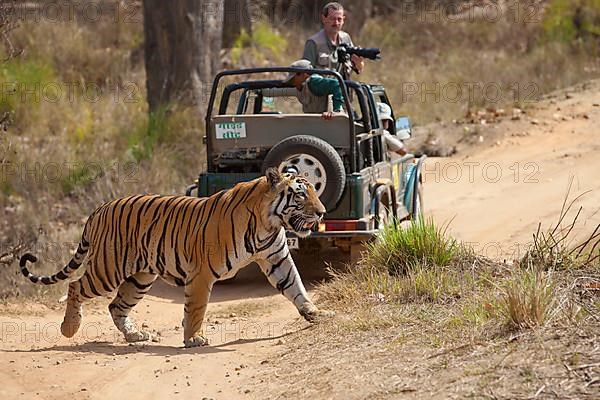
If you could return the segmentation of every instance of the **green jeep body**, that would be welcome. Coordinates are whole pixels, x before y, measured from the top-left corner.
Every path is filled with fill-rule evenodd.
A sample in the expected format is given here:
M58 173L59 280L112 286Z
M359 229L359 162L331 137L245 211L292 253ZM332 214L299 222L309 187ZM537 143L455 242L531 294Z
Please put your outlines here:
M377 101L391 105L383 86L343 80L338 73L327 70L306 70L310 72L334 76L340 83L344 96L347 115L339 115L328 121L322 119L320 114L304 114L295 97L295 88L285 86L283 79L246 79L251 75L268 75L304 71L296 68L275 67L224 71L215 76L206 116L207 171L200 174L196 183L187 189L188 196L197 188L197 196L204 197L232 187L237 183L250 180L262 175L267 166L283 168L284 164L265 165L270 159L273 164L272 150L284 141L293 147L293 137L299 143L317 144L337 153L334 158L343 170L344 182L336 182L335 195L328 197L326 219L311 236L312 240L327 240L338 247L347 248L349 244L370 238L393 217L400 220L412 218L422 211L421 171L425 156L418 158L411 154L400 157L388 153L376 109ZM324 182L324 192L332 193L330 182ZM317 155L316 163L322 162L326 169L328 161ZM315 160L314 153L303 161ZM299 161L288 158L287 163Z

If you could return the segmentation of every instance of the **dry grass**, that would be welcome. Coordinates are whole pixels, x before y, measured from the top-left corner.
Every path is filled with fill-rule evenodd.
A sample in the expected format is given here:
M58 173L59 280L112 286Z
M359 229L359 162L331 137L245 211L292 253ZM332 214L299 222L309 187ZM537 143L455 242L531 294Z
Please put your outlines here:
M320 299L324 306L339 311L335 320L298 333L289 342L294 344L272 362L269 373L287 376L286 385L266 381L259 384L257 390L273 394L272 398L290 398L333 397L342 392L346 398L463 398L543 398L548 397L593 399L597 397L600 380L600 348L598 344L600 328L600 267L587 256L575 264L578 268L565 268L563 264L536 264L530 256L527 263L508 265L496 263L463 251L443 268L426 263L410 269L403 275L389 273L387 265L375 265L365 262L343 273L334 273L333 280L320 287ZM302 375L299 365L309 364L316 374ZM553 249L546 247L537 260L547 260ZM569 235L576 230L567 228L565 242L570 243ZM589 250L594 248L594 242L587 240Z
M285 384L277 380L262 380L253 391L271 394L265 398L319 398L335 397L342 393L348 399L379 398L480 398L491 397L504 399L544 397L593 399L597 398L600 375L598 336L600 325L598 300L584 302L594 308L591 314L580 308L581 300L572 288L562 286L552 293L553 302L543 315L545 319L531 323L531 309L524 312L526 324L521 324L518 331L506 324L506 316L502 312L502 292L492 286L482 286L451 303L420 302L392 302L387 299L363 294L350 306L346 303L338 309L339 313L334 322L311 327L309 331L301 330L288 339L285 351L269 360L265 375L286 377ZM500 280L516 280L519 274L512 274L499 265L489 270ZM310 365L311 374L306 374L305 365Z
M545 231L541 231L541 223L533 236L533 243L530 249L521 261L521 265L535 265L546 270L565 269L569 270L583 268L590 266L600 266L600 225L596 226L594 230L583 240L578 243L572 243L573 230L578 224L583 207L573 209L579 199L585 196L588 192L583 193L569 200L575 177L571 177L557 223ZM564 225L570 216L571 221Z
M500 308L510 327L514 329L533 328L544 325L547 319L549 313L554 306L555 298L555 285L552 275L539 269L530 269L522 271L518 271L508 280L502 285L502 296L500 302Z

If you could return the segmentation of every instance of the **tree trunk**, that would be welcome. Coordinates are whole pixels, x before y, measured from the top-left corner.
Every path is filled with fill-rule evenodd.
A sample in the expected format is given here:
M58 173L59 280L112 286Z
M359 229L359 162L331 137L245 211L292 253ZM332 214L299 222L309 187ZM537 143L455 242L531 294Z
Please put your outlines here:
M231 48L243 29L247 34L252 34L252 27L250 15L250 9L249 0L225 0L224 5L223 41L222 46L224 48Z
M219 66L223 18L223 0L180 0L176 1L154 0L143 0L145 47L145 56L147 95L150 113L161 107L176 104L187 106L204 106L208 98L211 81Z
M345 12L347 19L343 29L352 35L354 41L356 41L367 20L371 17L373 10L373 0L355 0L348 3L346 7ZM362 43L355 43L355 45L359 45L362 47L379 47L375 45L372 46Z

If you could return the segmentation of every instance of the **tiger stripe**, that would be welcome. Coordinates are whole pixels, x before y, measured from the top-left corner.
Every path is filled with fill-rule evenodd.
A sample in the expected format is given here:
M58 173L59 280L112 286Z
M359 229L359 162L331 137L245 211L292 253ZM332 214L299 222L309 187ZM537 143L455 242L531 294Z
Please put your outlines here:
M202 332L202 325L213 285L218 280L231 277L250 262L257 262L270 283L296 306L301 315L310 320L327 313L317 309L309 299L287 246L285 230L293 231L300 236L308 235L312 225L322 218L325 209L311 184L305 179L271 169L264 177L237 185L207 198L194 198L182 196L138 195L117 199L102 205L91 213L84 227L81 240L73 257L61 270L50 276L36 276L27 270L27 262L35 263L38 259L28 252L20 258L21 271L32 283L48 285L67 280L83 265L86 270L80 278L69 283L67 305L61 331L67 337L73 336L79 328L82 317L82 306L85 301L117 290L117 294L108 307L115 324L129 342L150 339L149 333L138 330L129 317L129 313L151 288L158 276L170 284L184 287L185 296L184 313L184 343L186 347L208 344Z

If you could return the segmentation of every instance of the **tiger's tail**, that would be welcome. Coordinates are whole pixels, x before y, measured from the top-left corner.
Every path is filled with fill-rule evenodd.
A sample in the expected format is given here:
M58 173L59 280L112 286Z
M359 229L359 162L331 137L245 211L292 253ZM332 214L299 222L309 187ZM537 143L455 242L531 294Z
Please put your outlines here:
M22 274L34 284L52 285L70 278L81 265L89 249L89 243L86 238L86 233L84 229L84 233L75 254L66 266L56 273L50 276L40 276L32 274L28 269L26 265L28 261L34 263L38 260L36 256L30 253L25 253L20 259L19 264Z

